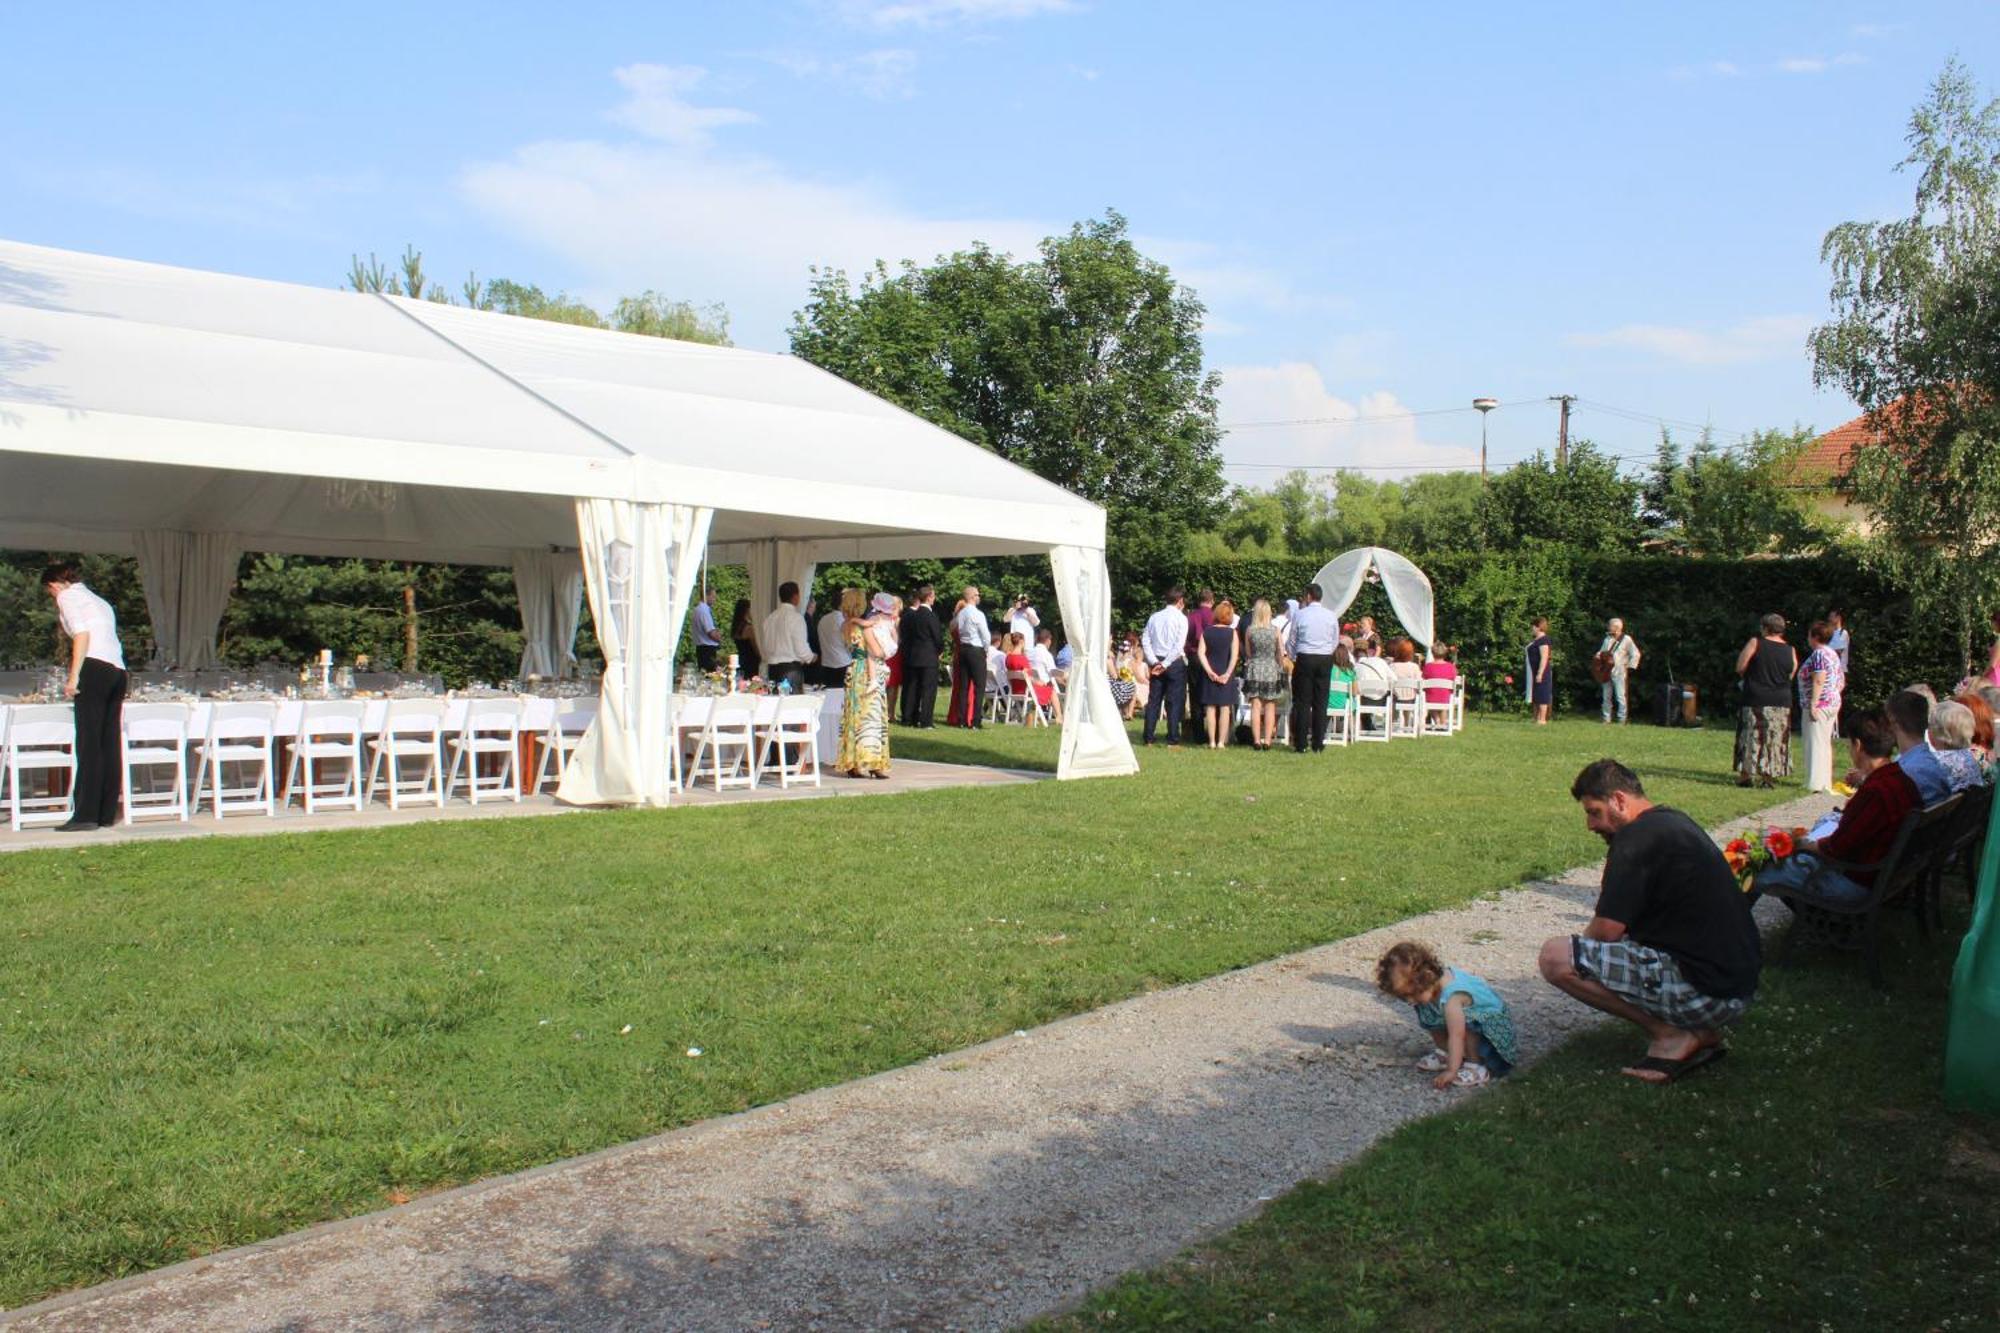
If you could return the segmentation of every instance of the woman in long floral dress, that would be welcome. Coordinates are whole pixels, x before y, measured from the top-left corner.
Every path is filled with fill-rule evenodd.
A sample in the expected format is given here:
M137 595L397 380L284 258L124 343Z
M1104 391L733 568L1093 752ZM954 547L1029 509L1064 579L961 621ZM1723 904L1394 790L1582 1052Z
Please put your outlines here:
M849 776L883 779L890 777L889 714L887 695L889 660L896 652L897 599L878 592L866 616L862 616L857 592L853 611L844 618L842 630L853 658L848 669L836 769Z

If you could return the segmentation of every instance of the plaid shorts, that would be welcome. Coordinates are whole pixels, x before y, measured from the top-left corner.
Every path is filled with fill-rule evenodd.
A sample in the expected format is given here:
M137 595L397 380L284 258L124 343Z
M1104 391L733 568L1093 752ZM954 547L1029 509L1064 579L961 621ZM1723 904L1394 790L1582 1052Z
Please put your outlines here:
M1702 993L1686 981L1672 955L1627 940L1601 941L1572 936L1572 960L1579 975L1595 981L1651 1016L1685 1030L1716 1029L1738 1021L1750 1006L1755 997L1721 998Z

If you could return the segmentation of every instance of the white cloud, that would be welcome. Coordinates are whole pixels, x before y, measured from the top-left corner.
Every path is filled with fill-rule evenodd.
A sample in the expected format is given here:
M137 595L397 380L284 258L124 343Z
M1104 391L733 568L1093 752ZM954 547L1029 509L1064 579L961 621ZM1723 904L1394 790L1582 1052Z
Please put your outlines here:
M1790 57L1779 60L1776 67L1780 72L1788 74L1821 74L1835 68L1863 63L1863 57L1855 53L1848 52L1829 57L1818 56Z
M798 52L777 52L763 57L800 78L820 79L848 89L871 99L884 101L907 99L915 95L914 73L919 60L916 53L906 49L884 48L842 58L833 58Z
M1704 77L1739 77L1744 71L1736 63L1726 60L1715 60L1696 65L1684 65L1675 67L1670 73L1676 78L1689 79Z
M1883 38L1903 29L1906 25L1899 23L1864 23L1853 24L1849 31L1852 37L1862 40L1873 40Z
M685 98L706 79L706 70L692 66L670 66L640 63L615 69L614 77L629 93L628 99L611 113L611 119L649 139L690 148L701 147L710 142L712 130L728 125L756 123L756 114L739 108L694 106Z
M1741 364L1804 354L1803 344L1815 321L1806 315L1779 315L1748 318L1722 330L1707 330L1684 326L1629 324L1606 332L1570 334L1563 341L1577 348L1624 348L1645 352L1658 359L1682 364L1711 366Z
M999 20L1017 20L1077 9L1076 0L841 0L837 7L842 16L854 23L877 28L915 27L934 28L956 23L978 23Z
M1466 437L1462 444L1424 438L1422 418L1413 417L1392 391L1378 390L1348 400L1331 392L1318 366L1303 362L1223 367L1218 395L1222 423L1236 427L1224 438L1223 451L1231 479L1249 485L1268 485L1289 469L1358 468L1377 478L1478 465L1477 424L1443 428Z
M821 178L711 141L710 129L755 119L747 112L693 105L684 94L702 78L699 70L634 65L617 73L629 96L609 117L645 136L634 141L566 140L529 143L502 160L471 163L458 175L457 188L476 210L503 229L569 260L578 274L568 285L599 297L651 287L689 299L723 301L731 311L734 330L747 347L782 347L790 314L803 303L810 266L842 268L857 274L879 261L926 261L981 241L1017 257L1030 256L1044 237L1064 229L1043 219L972 214L938 216L911 208L880 182ZM1303 294L1277 273L1238 262L1212 245L1135 238L1143 251L1163 260L1211 306L1222 308L1209 325L1218 333L1243 326L1224 317L1247 307L1284 310L1327 309L1327 299Z

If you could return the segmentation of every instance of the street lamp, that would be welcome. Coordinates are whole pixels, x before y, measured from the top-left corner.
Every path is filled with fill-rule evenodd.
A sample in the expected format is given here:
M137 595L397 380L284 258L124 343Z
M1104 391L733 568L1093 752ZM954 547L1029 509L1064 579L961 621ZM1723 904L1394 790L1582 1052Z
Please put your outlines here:
M1499 405L1499 401L1491 397L1474 398L1472 405L1481 415L1481 468L1482 486L1487 482L1487 415Z

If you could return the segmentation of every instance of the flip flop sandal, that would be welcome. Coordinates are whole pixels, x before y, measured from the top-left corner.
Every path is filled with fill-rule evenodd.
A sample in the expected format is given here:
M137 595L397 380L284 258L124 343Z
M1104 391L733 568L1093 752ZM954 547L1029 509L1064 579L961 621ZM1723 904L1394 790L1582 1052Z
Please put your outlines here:
M1718 1045L1702 1048L1689 1056L1678 1060L1648 1055L1628 1067L1633 1070L1656 1072L1664 1076L1659 1080L1640 1079L1636 1081L1648 1083L1670 1084L1692 1072L1723 1057L1727 1051L1726 1047Z
M1441 1051L1433 1051L1417 1061L1415 1067L1420 1071L1428 1073L1435 1073L1440 1072L1446 1068L1448 1063L1448 1057Z

